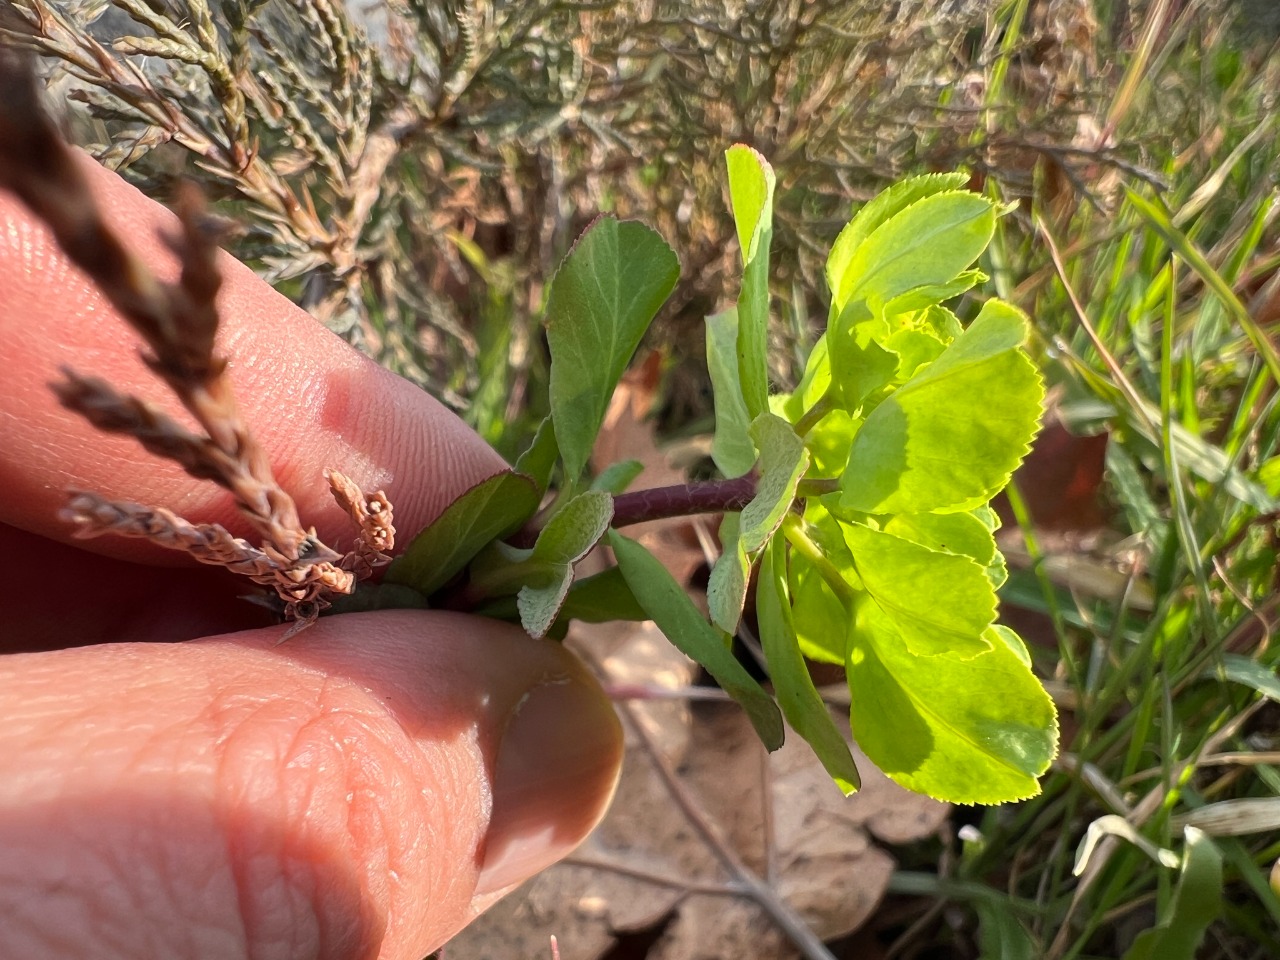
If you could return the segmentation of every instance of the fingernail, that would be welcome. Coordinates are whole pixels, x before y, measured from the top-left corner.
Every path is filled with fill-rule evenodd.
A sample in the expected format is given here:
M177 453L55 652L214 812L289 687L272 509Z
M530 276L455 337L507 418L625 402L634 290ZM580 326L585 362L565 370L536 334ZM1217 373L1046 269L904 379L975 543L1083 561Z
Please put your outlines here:
M476 895L494 893L520 882L563 857L576 847L603 817L616 786L622 749L621 727L610 703L592 679L582 676L545 683L532 689L513 710L500 744L493 780L493 807Z

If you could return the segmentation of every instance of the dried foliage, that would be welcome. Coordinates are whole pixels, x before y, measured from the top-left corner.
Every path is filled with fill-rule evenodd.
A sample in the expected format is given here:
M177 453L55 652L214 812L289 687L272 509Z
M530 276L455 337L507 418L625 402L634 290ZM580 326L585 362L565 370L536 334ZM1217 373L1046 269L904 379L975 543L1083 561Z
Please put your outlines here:
M105 381L63 368L64 379L52 386L63 405L81 415L100 431L134 436L150 454L173 460L195 479L210 480L227 489L264 543L257 549L216 524L192 524L167 510L109 501L90 493L74 492L63 514L83 538L109 533L140 538L186 552L202 562L221 565L276 590L287 617L310 623L327 604L327 595L352 593L356 580L387 559L394 542L391 507L382 492L366 497L346 478L334 472L329 479L335 498L361 529L357 547L344 557L321 542L312 528L303 528L293 499L274 479L267 456L241 421L226 373L226 360L214 351L219 318L214 300L221 284L216 237L208 226L198 189L186 184L177 209L182 232L167 239L182 266L178 283L163 283L126 247L100 214L81 168L39 105L37 86L29 68L14 55L0 51L0 187L11 190L46 224L67 256L93 280L102 294L145 340L147 365L166 383L204 432L191 432L145 401L120 392Z
M774 277L785 310L779 342L810 336L806 318L821 311L821 258L850 205L909 168L966 164L1028 191L1036 168L1048 162L1072 184L1088 186L1112 155L1103 138L1081 138L1078 119L1096 106L1092 6L1085 0L1042 0L1032 5L1031 26L1011 50L987 27L993 6L981 0L608 0L588 3L569 0L386 0L358 27L335 0L11 0L3 35L40 53L53 91L75 102L83 138L98 157L157 194L177 170L195 175L224 212L251 224L232 249L336 331L450 402L504 452L540 411L525 409L526 383L546 376L536 329L545 280L586 220L601 208L650 219L683 256L685 282L662 330L678 356L701 353L700 320L726 297L725 278L736 253L719 175L723 148L743 140L763 151L779 174L775 262L800 266ZM791 351L776 350L779 379L790 379ZM995 72L1006 89L988 89Z

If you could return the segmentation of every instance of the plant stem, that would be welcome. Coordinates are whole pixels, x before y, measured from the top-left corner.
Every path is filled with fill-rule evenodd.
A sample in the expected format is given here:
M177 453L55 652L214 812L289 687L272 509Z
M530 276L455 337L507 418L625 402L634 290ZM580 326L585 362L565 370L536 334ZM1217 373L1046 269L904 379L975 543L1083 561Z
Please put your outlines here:
M827 391L802 415L795 425L795 430L799 436L805 437L814 426L828 413L836 407L831 392L833 388L829 387Z
M803 499L811 497L817 497L836 492L840 489L840 480L836 478L816 478L812 479L802 479L798 485L796 495L797 499Z
M758 475L750 473L739 478L712 480L658 487L614 495L614 514L610 525L616 528L653 520L707 513L740 512L756 494ZM543 510L508 541L512 546L527 549L533 546L542 527L551 513Z
M844 605L847 610L852 611L855 598L854 593L842 575L805 531L803 519L793 514L789 514L783 519L782 532L794 549L814 566L840 602Z
M704 513L741 511L755 495L759 477L752 473L739 478L703 481L642 490L617 495L614 499L614 515L611 525L617 527L653 520Z

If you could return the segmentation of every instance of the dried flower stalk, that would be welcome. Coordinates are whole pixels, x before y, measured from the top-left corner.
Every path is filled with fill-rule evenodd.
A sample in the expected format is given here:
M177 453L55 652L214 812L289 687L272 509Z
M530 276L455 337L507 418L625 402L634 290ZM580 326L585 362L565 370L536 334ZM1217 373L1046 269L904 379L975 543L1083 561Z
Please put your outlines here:
M63 368L64 380L51 385L64 406L80 414L101 431L132 436L151 454L175 461L193 478L213 481L228 490L263 542L257 548L217 525L191 523L165 509L109 500L76 490L62 514L83 538L106 534L143 538L168 548L182 550L202 562L224 566L276 591L287 617L309 623L328 605L328 596L353 592L355 583L387 560L395 542L392 507L381 491L368 496L341 473L328 473L332 494L361 530L354 548L344 555L320 542L313 528L303 528L293 498L275 481L266 453L241 419L226 375L227 361L214 350L219 319L215 300L221 284L216 237L205 219L202 197L194 186L180 192L177 208L181 232L166 239L182 267L177 283L162 283L120 240L101 217L81 168L40 106L34 75L18 57L0 51L0 186L12 191L46 224L69 259L83 270L146 343L145 362L167 384L204 432L188 430L149 403L119 391L105 381Z

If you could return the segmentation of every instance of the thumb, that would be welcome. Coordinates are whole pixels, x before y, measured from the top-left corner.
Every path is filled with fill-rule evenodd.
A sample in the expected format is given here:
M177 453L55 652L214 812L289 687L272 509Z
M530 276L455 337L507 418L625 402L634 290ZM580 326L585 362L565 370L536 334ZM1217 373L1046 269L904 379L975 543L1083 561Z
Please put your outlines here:
M118 644L0 657L0 956L171 958L403 958L416 960L440 945L504 891L569 852L602 816L616 782L622 735L610 705L581 664L561 648L500 624L460 615L391 611L323 619L294 640L277 646L282 629L258 630L183 644Z

